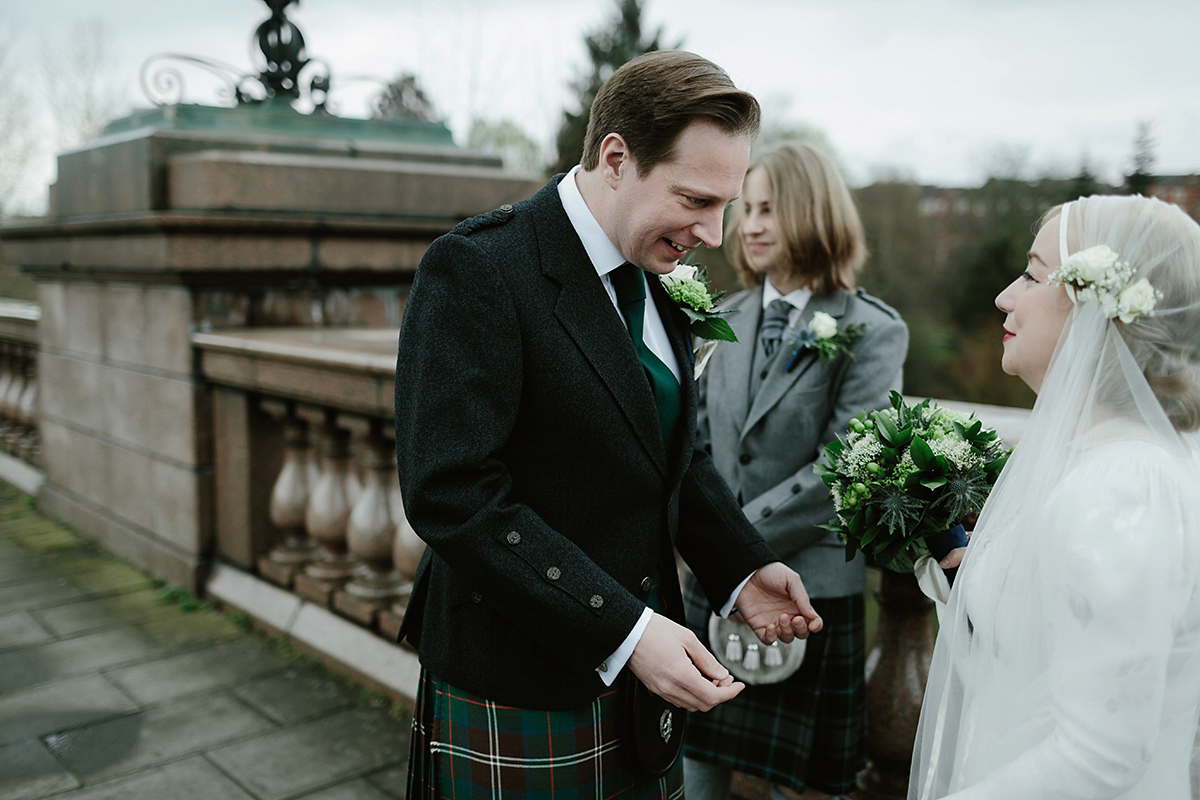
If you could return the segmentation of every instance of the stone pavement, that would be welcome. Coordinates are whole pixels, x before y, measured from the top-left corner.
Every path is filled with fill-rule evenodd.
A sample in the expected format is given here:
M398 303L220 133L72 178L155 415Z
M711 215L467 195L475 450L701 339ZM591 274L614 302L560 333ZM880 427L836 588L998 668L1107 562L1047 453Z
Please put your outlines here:
M245 620L213 610L178 592L166 591L146 575L99 551L94 544L37 514L32 499L0 481L0 800L174 800L390 800L403 797L409 726L408 714L381 696L369 694L250 628Z

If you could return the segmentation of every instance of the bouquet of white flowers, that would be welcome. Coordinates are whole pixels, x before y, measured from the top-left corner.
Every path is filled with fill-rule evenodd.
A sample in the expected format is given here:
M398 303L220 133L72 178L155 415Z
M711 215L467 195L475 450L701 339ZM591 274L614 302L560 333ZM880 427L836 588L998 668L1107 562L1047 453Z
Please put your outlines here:
M884 569L912 573L917 559L931 551L929 543L980 511L1009 455L994 429L984 429L980 420L936 405L928 399L914 405L906 403L899 393L891 392L892 408L858 414L850 423L850 432L825 446L826 463L813 468L830 489L838 515L825 527L841 534L847 545L847 561L860 549Z

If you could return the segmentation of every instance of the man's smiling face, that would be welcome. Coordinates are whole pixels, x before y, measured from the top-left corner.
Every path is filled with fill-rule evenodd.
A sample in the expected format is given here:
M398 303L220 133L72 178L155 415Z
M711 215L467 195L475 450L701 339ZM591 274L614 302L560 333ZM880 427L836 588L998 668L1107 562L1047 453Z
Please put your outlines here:
M749 161L750 137L728 133L705 119L696 119L679 134L671 159L657 164L646 176L638 175L635 161L628 155L613 180L616 197L615 212L606 231L626 260L653 273L666 274L693 248L701 244L714 248L721 244L724 208L738 197Z

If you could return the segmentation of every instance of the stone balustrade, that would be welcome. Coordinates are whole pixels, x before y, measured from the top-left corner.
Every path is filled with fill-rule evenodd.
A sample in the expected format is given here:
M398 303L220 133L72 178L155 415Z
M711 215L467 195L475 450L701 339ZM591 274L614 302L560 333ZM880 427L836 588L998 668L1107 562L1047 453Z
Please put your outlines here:
M16 300L0 299L0 452L8 456L3 475L27 490L30 478L37 482L41 459L38 393L38 346L37 333L40 311L36 304Z
M394 640L424 545L405 519L395 469L392 409L396 330L300 329L275 328L196 334L192 340L201 355L201 370L213 393L216 545L218 557Z
M274 328L195 334L192 340L200 354L201 372L211 391L214 426L216 547L218 558L395 642L423 544L405 518L395 473L393 424L396 330ZM905 797L910 757L933 643L933 606L920 592L911 575L873 574L873 602L880 611L868 663L869 763L851 797L861 800L887 800ZM949 407L977 414L1012 446L1019 439L1029 412L1017 409L944 402Z

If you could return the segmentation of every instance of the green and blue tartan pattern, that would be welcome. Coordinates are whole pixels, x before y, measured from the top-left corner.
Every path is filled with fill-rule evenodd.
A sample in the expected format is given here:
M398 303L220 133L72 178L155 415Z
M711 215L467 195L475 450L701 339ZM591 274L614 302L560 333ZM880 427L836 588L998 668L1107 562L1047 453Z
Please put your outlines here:
M615 683L585 707L564 711L541 711L501 705L452 686L422 668L412 728L406 798L410 800L500 800L510 798L545 800L683 800L682 758L661 778L636 777L626 764L619 724L619 692ZM657 574L647 604L657 608Z
M781 683L746 687L737 697L705 713L690 713L683 755L762 778L776 785L802 791L806 786L835 795L850 791L866 761L865 608L862 595L838 598L814 598L811 602L824 621L823 631L809 638L804 662L796 673ZM708 603L689 575L684 597L689 623L707 646ZM699 630L698 619L706 620L704 633Z

